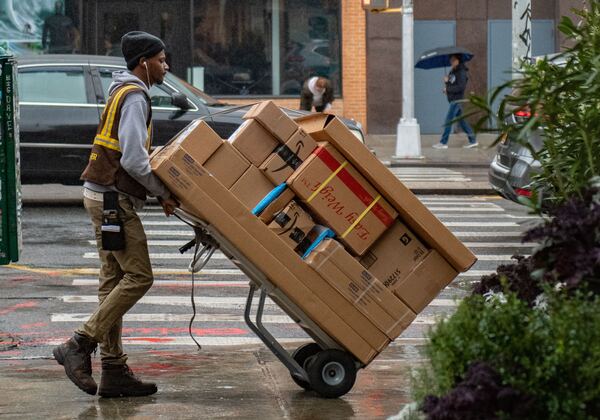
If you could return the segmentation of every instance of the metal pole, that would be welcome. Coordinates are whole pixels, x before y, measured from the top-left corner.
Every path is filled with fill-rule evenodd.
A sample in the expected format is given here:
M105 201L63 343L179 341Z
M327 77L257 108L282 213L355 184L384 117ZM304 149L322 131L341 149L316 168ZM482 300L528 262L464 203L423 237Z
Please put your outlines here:
M518 77L517 71L520 67L521 60L527 61L531 59L532 51L532 11L531 0L512 0L512 57L513 79Z
M403 53L402 64L403 75L402 82L402 119L407 122L414 122L414 32L413 7L413 0L403 0L402 13L402 55Z
M420 159L424 157L421 154L420 128L415 116L414 105L414 32L413 9L413 0L403 0L402 9L402 117L398 123L395 153L393 160L404 159Z

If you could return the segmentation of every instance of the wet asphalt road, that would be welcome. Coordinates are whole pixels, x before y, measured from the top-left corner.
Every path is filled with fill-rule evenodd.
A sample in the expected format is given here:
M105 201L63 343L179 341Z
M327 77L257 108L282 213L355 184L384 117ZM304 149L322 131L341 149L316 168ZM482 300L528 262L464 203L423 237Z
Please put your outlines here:
M124 340L133 367L138 366L144 374L163 379L165 394L175 398L176 390L190 392L212 378L213 395L207 395L208 400L219 399L216 375L209 367L222 364L227 386L239 393L236 402L245 391L251 400L254 374L266 379L266 399L274 404L264 418L305 418L307 407L316 408L304 398L300 398L286 371L264 347L243 322L243 309L248 288L247 278L219 253L208 265L206 273L196 277L196 302L199 312L192 331L204 348L199 354L188 334L188 323L191 315L190 294L191 276L186 270L190 255L181 256L176 248L192 238L191 229L174 218L165 218L158 207L148 207L141 214L148 236L156 281L148 295L125 317ZM20 399L15 390L35 383L44 395L52 398L42 379L47 374L53 383L67 384L59 367L49 360L52 346L66 339L95 308L98 264L89 221L82 207L60 208L29 207L24 209L23 230L23 254L18 264L0 268L0 377L12 377L11 385L6 381L0 381L0 391ZM425 332L438 317L452 312L457 300L467 294L471 284L501 263L507 263L513 253L528 254L531 250L531 244L521 245L519 235L536 220L521 207L493 196L421 196L427 206L481 258L471 271L458 277L376 361L360 374L356 387L345 399L351 410L336 404L330 418L346 418L359 415L367 397L372 398L374 390L393 389L394 401L378 394L381 407L366 417L376 417L393 414L408 397L407 371L422 359L421 351ZM265 321L274 336L290 346L306 340L306 335L273 304L267 304ZM110 418L109 414L122 407L95 402L81 418ZM123 417L135 417L153 412L149 405ZM80 407L76 405L65 412L55 407L53 413L66 418ZM89 399L69 384L66 389L89 403ZM6 401L0 404L0 414L6 412ZM234 367L245 360L244 368ZM26 377L30 368L34 378ZM186 417L192 413L182 413L178 417ZM178 376L178 369L187 373Z

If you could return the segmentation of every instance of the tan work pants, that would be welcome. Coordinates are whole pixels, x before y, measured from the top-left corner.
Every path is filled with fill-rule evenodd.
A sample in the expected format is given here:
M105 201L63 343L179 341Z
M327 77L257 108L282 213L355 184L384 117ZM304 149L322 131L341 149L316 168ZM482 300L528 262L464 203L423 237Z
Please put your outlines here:
M124 228L126 249L119 251L103 251L101 244L101 231L103 203L99 201L84 198L84 205L93 222L101 266L99 277L99 306L89 319L76 332L87 336L97 341L100 345L102 363L109 364L124 364L128 357L123 351L121 337L123 315L149 290L153 282L153 275L149 256L146 236L140 219L133 207L131 200L127 199L119 199L120 215Z

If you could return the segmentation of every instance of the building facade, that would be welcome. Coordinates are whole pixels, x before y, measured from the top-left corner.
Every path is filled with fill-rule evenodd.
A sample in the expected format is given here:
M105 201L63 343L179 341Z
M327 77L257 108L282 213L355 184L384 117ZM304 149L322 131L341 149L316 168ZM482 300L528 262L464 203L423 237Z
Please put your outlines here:
M20 0L3 2L0 6L0 39L19 54L44 53L75 53L120 56L120 37L130 30L143 30L161 37L166 43L171 71L211 95L230 103L250 103L269 98L286 107L298 109L300 91L305 80L314 75L326 76L333 82L336 98L332 112L361 122L370 134L393 134L401 114L401 93L402 31L400 14L366 14L358 0ZM472 51L476 56L470 63L469 91L481 94L506 79L510 66L511 42L511 0L414 0L415 28L415 57L427 49L457 44ZM415 110L423 133L440 133L447 104L442 91L444 70L415 70ZM570 13L571 7L580 7L584 0L533 0L532 32L534 56L558 51L562 41L556 28L561 16ZM391 7L401 6L401 0L391 0Z
M511 62L511 0L414 0L415 35L415 60L425 51L436 47L457 45L468 49L476 56L468 63L469 71L468 91L482 95L495 86L499 85L510 76ZM387 134L395 133L397 123L401 115L401 83L402 37L401 16L393 14L372 14L367 17L367 125L370 133ZM447 102L443 93L443 76L448 69L430 70L415 69L415 112L423 134L440 133L447 108ZM558 33L557 26L563 14L573 16L571 9L583 7L584 0L532 0L532 47L534 56L558 52L564 40ZM401 5L401 0L392 0L391 5L397 7Z

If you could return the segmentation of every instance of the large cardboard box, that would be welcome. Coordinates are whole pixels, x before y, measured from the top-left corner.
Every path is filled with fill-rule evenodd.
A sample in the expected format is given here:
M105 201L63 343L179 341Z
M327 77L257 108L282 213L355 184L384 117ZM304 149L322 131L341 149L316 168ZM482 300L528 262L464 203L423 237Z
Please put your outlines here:
M452 280L458 276L458 272L435 250L431 250L419 264L415 266L408 276L396 283L393 288L393 292L414 311L418 313L425 309L429 304Z
M160 150L179 147L185 141L189 150L194 154L196 160L201 164L205 163L214 152L223 144L223 140L219 137L205 121L197 119L192 122L175 136L164 148L156 149L151 157L159 154Z
M298 128L297 124L272 101L264 101L254 105L243 117L245 119L253 119L257 121L266 129L274 135L281 143L285 143Z
M250 165L246 171L235 183L230 190L250 211L275 187L263 174L259 169L252 165Z
M298 129L285 144L277 148L262 164L260 168L271 181L277 185L287 180L303 161L307 159L317 146L316 142L302 129Z
M387 287L393 290L397 283L405 278L417 264L423 260L428 252L427 247L400 221L397 219L393 226L380 237L375 243L360 259L361 264Z
M366 270L338 243L332 239L326 239L310 254L306 262L318 272L348 299L354 303L372 322L392 340L398 337L416 318L416 314Z
M324 279L300 259L291 248L282 245L277 236L262 222L248 211L246 207L227 190L186 152L185 143L179 148L151 161L152 170L169 188L185 207L217 229L234 246L313 321L317 324L332 338L364 364L368 364L389 342L386 336ZM289 308L281 307L292 315ZM193 165L193 170L185 168Z
M361 173L385 198L399 213L404 222L430 247L439 252L457 271L462 272L467 270L476 262L476 258L471 251L446 228L407 187L398 180L364 144L357 139L339 119L332 115L320 114L314 114L297 119L296 122L318 141L327 141L333 144L354 167L359 168Z
M315 223L310 215L296 202L292 201L281 211L274 217L273 221L269 224L269 228L282 240L291 248L294 249L302 242L315 225Z
M277 139L272 136L261 124L254 120L247 120L229 137L228 141L253 165L257 167L261 165L280 144Z
M232 187L235 182L241 177L251 164L228 142L222 142L221 146L217 149L203 165L205 169L228 189Z
M266 224L268 224L272 222L276 214L283 210L294 198L295 196L292 190L287 187L281 194L268 205L265 208L258 217L262 221Z
M318 216L320 221L334 230L339 237L355 254L362 255L384 231L392 225L397 214L391 206L366 180L356 169L352 167L332 145L325 143L317 148L311 155L294 173L287 182L295 193Z

